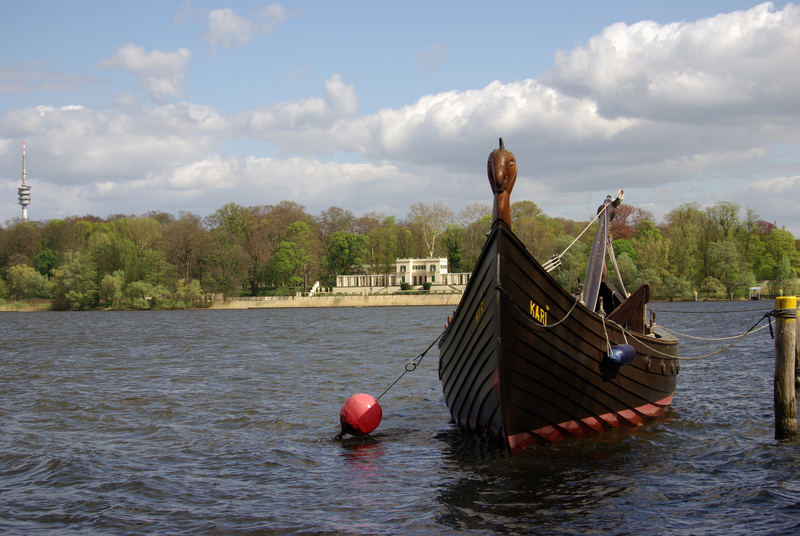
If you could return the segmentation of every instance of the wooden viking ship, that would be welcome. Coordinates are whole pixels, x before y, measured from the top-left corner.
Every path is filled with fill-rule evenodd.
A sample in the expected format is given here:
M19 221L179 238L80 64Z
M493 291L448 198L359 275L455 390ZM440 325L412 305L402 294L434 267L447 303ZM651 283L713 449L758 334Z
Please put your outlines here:
M637 426L662 414L672 401L679 367L677 357L678 341L664 335L645 317L650 288L646 284L628 296L605 276L610 222L622 197L622 190L613 200L609 196L598 210L597 228L584 284L577 296L565 290L531 254L510 227L510 193L516 178L516 160L501 144L489 157L488 172L494 193L493 225L461 300L439 342L440 357L439 372L446 402L454 420L466 432L497 438L512 455L532 445L601 433L614 427Z

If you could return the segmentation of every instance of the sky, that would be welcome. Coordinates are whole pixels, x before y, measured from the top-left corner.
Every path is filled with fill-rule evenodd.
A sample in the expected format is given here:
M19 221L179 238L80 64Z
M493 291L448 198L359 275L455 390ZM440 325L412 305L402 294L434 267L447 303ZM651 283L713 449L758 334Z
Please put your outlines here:
M680 204L732 201L800 237L800 4L784 2L720 1L507 1L503 2L247 1L0 1L0 223L22 216L17 200L24 140L31 197L28 218L38 221L75 216L142 215L150 211L210 215L229 202L251 207L294 200L314 215L335 205L359 215L372 212L402 219L414 203L443 203L455 213L474 203L492 204L485 159L501 137L519 163L512 201L533 200L548 216L588 220L606 196L624 188L626 203L652 212L658 221Z

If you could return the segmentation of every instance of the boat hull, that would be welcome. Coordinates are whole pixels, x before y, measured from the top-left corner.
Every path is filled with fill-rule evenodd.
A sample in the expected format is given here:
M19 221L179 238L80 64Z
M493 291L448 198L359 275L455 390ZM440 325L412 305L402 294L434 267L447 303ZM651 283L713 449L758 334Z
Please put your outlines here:
M672 401L678 372L677 342L643 333L646 290L633 296L605 319L582 305L544 270L503 221L495 222L460 303L439 344L440 356L439 372L446 402L454 420L467 432L495 437L513 454L531 445L596 434L612 428L639 425L662 414ZM609 346L631 344L637 353L631 363L619 366L609 365L606 361Z

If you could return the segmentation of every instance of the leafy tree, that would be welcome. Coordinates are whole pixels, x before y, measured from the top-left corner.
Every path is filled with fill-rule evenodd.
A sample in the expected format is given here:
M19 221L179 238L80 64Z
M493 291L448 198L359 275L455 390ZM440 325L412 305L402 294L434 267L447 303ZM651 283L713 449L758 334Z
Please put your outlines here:
M372 265L377 273L388 273L392 271L393 264L398 257L401 257L399 245L400 237L404 230L397 225L395 217L392 216L384 218L380 225L372 229L367 238L370 248ZM341 265L333 270L328 265L326 256L325 265L329 278L345 273L347 269L356 263L349 263L348 267L342 268ZM354 257L358 257L358 251Z
M179 279L176 283L175 290L173 294L174 303L173 307L179 308L198 307L203 301L203 294L202 289L198 280L192 280L187 284L185 280Z
M560 227L555 221L543 214L537 205L531 201L521 201L513 204L511 208L512 228L534 257L541 258L552 249L554 241L560 231Z
M663 237L660 231L651 220L644 220L638 224L632 240L632 244L636 252L636 259L639 267L641 268L657 270L657 272L666 272L665 260L668 259L669 248L669 244Z
M287 231L287 238L280 243L273 259L273 267L280 281L286 284L293 290L298 286L307 284L304 280L305 271L310 259L309 238L310 230L308 225L303 221L297 221L291 225Z
M32 222L18 222L17 224L5 230L0 236L0 267L19 265L25 264L30 265L34 256L38 252L40 242L41 232L38 226Z
M707 298L726 298L726 290L724 285L715 278L711 276L704 277L704 279L700 288Z
M329 239L328 254L325 258L325 265L329 278L348 273L354 269L363 269L363 260L367 252L366 246L367 242L365 235L349 233L342 231L335 231Z
M448 270L451 272L457 273L462 271L461 266L462 259L461 258L461 228L455 225L449 225L443 236L443 242L445 247L448 260Z
M700 246L703 241L703 223L705 216L697 203L683 204L667 214L666 236L669 242L669 264L671 273L691 281L695 280L701 270L702 258Z
M660 268L646 267L638 272L638 276L635 280L635 286L637 287L646 283L650 286L653 297L660 298L667 296L662 275L664 273Z
M713 233L711 237L712 241L733 239L741 224L739 214L741 207L737 203L729 202L720 202L715 205L707 208L706 211L708 221Z
M71 252L67 252L64 263L58 268L54 270L53 308L61 310L75 310L90 309L97 304L98 289L95 264L91 256L87 254L75 254Z
M139 281L130 282L125 288L126 303L130 307L136 309L156 309L170 306L170 294L167 288L159 284L154 285L146 281Z
M631 261L635 262L636 258L636 252L633 244L631 240L625 239L615 239L613 242L613 248L615 255L619 258L621 255L626 254L630 257Z
M574 244L562 257L561 267L550 273L565 289L571 292L577 293L585 277L588 261L589 246L584 241L579 241ZM556 240L554 245L557 251L564 251L568 245L572 242L572 238L567 235L561 235Z
M795 291L797 275L791 265L787 254L783 254L775 267L772 283L773 288L771 292L775 295L783 294L784 295L792 295Z
M43 248L34 257L32 262L35 269L44 276L51 277L52 275L52 271L58 264L58 254L50 248Z
M25 265L16 265L8 268L6 278L8 295L13 298L20 299L49 298L52 294L52 286L47 277L41 274L31 266Z
M708 255L709 261L708 273L725 286L727 294L734 292L736 285L739 281L740 277L740 259L736 243L731 240L722 240L710 242Z
M631 293L634 289L633 287L639 279L638 274L638 269L631 253L627 251L617 254L615 253L622 278L622 282L626 289ZM615 250L616 248L616 240L615 242Z
M684 277L668 274L663 280L663 289L664 297L672 301L676 299L682 300L691 298L693 288L693 284Z
M766 252L774 261L774 265L778 264L783 256L786 256L791 267L796 270L800 270L800 254L795 245L795 240L791 233L783 229L775 228L768 236L765 243Z
M110 307L120 307L123 296L123 289L125 282L124 270L117 270L113 273L104 275L100 282L99 289L99 298L103 301Z
M223 228L218 228L211 231L208 249L202 260L202 273L201 286L211 292L229 295L239 291L242 282L246 275L248 257L237 240Z
M466 272L471 272L474 268L478 258L482 250L487 234L491 228L491 210L478 219L465 226L463 233L462 247L461 250L462 257L461 268Z

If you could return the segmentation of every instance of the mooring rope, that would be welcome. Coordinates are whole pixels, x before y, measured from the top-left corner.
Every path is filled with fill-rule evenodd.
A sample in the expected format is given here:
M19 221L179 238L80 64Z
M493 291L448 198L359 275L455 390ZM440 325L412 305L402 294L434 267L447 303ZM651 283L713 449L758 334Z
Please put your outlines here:
M769 327L767 324L757 329L750 332L746 332L726 337L721 337L717 338L713 337L700 337L691 335L668 327L660 324L659 325L662 329L674 335L676 335L682 338L686 338L704 341L723 341L736 339L749 334L758 332Z
M766 313L748 330L735 336L716 339L712 338L705 339L698 337L685 335L689 338L703 340L733 340L733 342L713 352L698 356L684 357L668 354L650 346L641 334L631 331L615 321L608 319L609 323L613 324L621 330L627 344L627 335L629 335L653 353L667 358L688 361L705 359L723 352L732 347L746 336L763 330L769 327L772 334L771 316L777 316L785 311L772 310ZM516 303L502 286L498 284L497 288L508 298L516 312L523 318L529 321L533 327L541 329L551 329L562 323L570 316L580 300L579 295L570 309L564 317L556 323L545 325L537 322ZM603 326L606 338L607 346L611 344L606 329L606 318L603 314ZM755 328L765 319L769 319L769 324L760 328ZM660 326L668 332L680 335L679 331ZM786 310L787 316L797 314L796 310Z
M611 321L619 327L623 332L628 334L653 353L672 359L676 359L682 361L693 361L705 359L721 353L731 348L745 337L769 327L772 334L771 316L775 316L776 311L774 310L763 315L750 329L743 333L736 336L734 341L713 352L699 356L685 357L668 354L653 348L640 338L639 334L632 332L626 328L615 322ZM754 328L765 319L769 321L768 325L758 329ZM668 331L670 329L660 326Z
M402 379L404 375L415 370L419 365L430 350L441 338L445 334L447 330L445 329L435 338L425 350L412 360L406 363L404 370L397 379L396 379L375 399L378 401L396 384Z
M762 307L762 308L739 309L735 310L708 310L698 311L676 310L658 309L652 308L651 310L658 313L665 313L688 314L714 314L729 313L752 312L763 312L768 311Z

